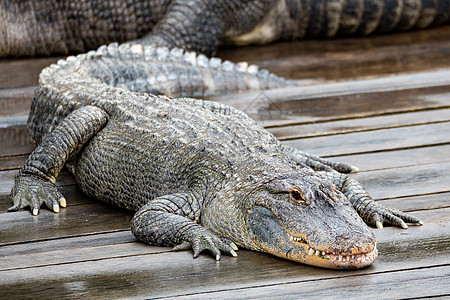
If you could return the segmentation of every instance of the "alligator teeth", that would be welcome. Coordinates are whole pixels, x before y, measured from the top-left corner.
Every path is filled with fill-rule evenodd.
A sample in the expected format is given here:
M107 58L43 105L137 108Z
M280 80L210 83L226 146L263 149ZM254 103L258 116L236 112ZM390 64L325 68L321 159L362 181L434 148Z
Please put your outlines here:
M330 251L331 250L321 250L315 249L310 246L305 239L291 235L289 235L289 240L305 244L306 250L308 250L308 255L313 256L318 256L319 258L333 260L346 263L363 263L370 260L370 255L366 253L345 255Z
M294 241L306 243L306 242L303 238L297 237L290 235L289 239L292 241Z

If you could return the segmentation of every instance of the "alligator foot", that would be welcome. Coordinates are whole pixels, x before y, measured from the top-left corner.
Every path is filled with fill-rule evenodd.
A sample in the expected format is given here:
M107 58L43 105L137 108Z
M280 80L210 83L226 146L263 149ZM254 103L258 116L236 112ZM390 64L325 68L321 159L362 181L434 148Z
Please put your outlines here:
M59 212L60 207L66 207L66 201L65 199L54 184L34 175L19 173L15 179L15 184L12 190L11 196L13 204L7 211L15 211L29 207L34 215L37 215L42 204L45 203L47 207L51 209L55 212Z
M155 245L168 246L174 246L173 251L182 250L193 249L195 259L202 251L207 250L212 253L217 260L219 260L222 252L233 256L237 256L236 252L237 248L235 244L229 240L221 238L195 221L196 210L190 210L197 206L195 196L191 193L178 193L159 197L149 202L140 208L136 213L131 222L131 229L136 238L143 242Z
M423 225L423 222L417 218L395 209L386 207L374 201L369 195L362 185L357 181L348 177L347 175L334 172L319 172L332 181L336 185L337 189L343 193L346 196L365 223L381 229L384 224L388 224L404 228L404 229L408 228L407 223L411 223L421 225Z
M420 225L423 225L423 222L417 218L395 209L386 207L370 199L369 203L367 204L362 201L357 204L367 211L369 215L366 222L378 228L383 228L383 224L390 224L401 227L405 229L408 228L406 223L412 223ZM372 206L368 208L364 206L363 208L364 204ZM359 210L357 207L356 209L358 212ZM368 202L366 198L365 202Z
M214 255L216 260L220 260L221 255L221 251L222 251L235 257L237 256L236 249L237 251L237 246L233 243L227 243L216 236L210 232L206 230L202 230L199 232L197 232L192 236L190 241L184 241L180 244L176 246L171 250L175 251L193 249L194 253L193 257L196 259L203 250L208 250Z

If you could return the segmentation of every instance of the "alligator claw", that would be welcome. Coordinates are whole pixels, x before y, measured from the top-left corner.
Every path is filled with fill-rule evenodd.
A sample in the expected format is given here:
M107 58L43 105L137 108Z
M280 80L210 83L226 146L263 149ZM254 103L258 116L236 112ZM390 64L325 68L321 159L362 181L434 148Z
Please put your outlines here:
M177 251L182 250L193 249L193 257L197 258L203 250L208 250L214 255L216 260L220 260L222 251L235 257L237 256L236 249L237 251L237 246L232 242L228 244L220 239L210 232L205 231L200 233L195 234L191 241L184 241L180 244L171 249L173 251Z
M409 215L403 212L390 208L384 206L376 202L376 207L372 208L377 210L370 219L364 221L375 226L378 228L383 228L383 224L389 224L400 227L404 229L408 228L406 222L414 224L423 225L423 222L415 217Z
M60 211L60 207L66 207L66 201L55 185L39 177L32 175L19 173L16 177L14 186L11 192L11 197L13 204L7 211L17 211L29 207L34 216L38 215L40 208L44 202L47 207L57 213Z
M383 223L380 221L376 221L376 226L378 229L382 229L383 227Z
M423 222L417 218L395 209L389 208L376 202L371 199L366 199L363 203L367 204L364 206L359 202L355 208L366 223L380 229L384 227L384 224L388 224L393 225L405 229L409 228L406 222L414 224L423 225ZM361 211L360 207L364 207Z
M234 251L233 252L238 250L238 247L234 244L236 243L231 242L230 245L230 246ZM233 256L235 256L234 254Z

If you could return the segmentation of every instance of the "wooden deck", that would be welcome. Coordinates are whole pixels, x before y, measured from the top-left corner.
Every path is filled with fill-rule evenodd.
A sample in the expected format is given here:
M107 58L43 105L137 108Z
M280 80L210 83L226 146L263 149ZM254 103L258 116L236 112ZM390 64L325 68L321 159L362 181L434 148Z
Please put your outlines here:
M379 257L371 267L354 271L334 271L312 267L241 249L237 258L225 256L218 262L206 254L194 260L190 251L170 252L169 248L148 246L137 242L129 231L131 213L88 198L77 188L71 175L65 170L58 179L58 184L68 201L68 206L57 215L44 208L38 217L32 217L29 211L6 213L9 203L8 195L19 167L33 148L26 136L26 117L39 70L58 58L0 60L0 299L55 298L87 298L100 299L123 298L287 298L410 298L450 296L450 26L432 30L367 38L283 43L265 46L221 50L218 56L235 61L248 60L285 77L304 80L304 87L214 98L244 110L262 123L283 142L313 153L358 166L362 170L353 176L365 185L374 198L386 205L407 211L423 220L425 226L411 226L406 230L395 228L374 229L378 241Z

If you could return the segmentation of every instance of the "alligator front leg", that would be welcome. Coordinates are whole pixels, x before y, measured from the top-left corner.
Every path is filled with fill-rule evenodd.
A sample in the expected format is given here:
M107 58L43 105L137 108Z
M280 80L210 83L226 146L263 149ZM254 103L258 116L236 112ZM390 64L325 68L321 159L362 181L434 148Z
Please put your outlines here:
M204 227L198 224L200 212L197 199L190 194L173 194L159 197L151 201L142 207L134 216L131 222L131 229L136 238L145 243L162 246L175 246L172 250L184 250L192 247L195 259L204 250L208 250L215 256L216 260L220 260L221 251L236 256L237 246L233 243L227 244L226 242Z
M348 177L347 175L334 172L317 172L323 175L334 183L339 191L341 191L349 200L357 212L366 223L379 228L383 228L383 224L390 224L404 228L409 228L405 222L423 225L422 221L415 217L402 212L398 210L386 207L374 201L369 195L362 185L357 181Z
M74 157L84 144L102 128L107 122L107 116L105 112L99 108L92 106L87 106L79 109L68 115L47 137L31 154L15 178L15 183L12 189L11 194L13 205L7 211L16 211L30 206L33 215L37 215L43 202L44 204L55 212L59 212L59 206L66 207L66 201L55 185L56 178L62 168L66 162Z

